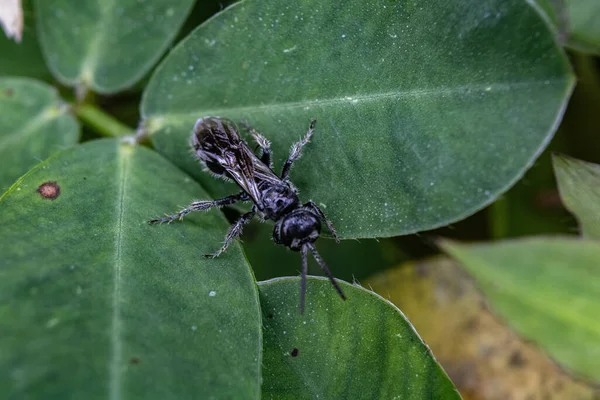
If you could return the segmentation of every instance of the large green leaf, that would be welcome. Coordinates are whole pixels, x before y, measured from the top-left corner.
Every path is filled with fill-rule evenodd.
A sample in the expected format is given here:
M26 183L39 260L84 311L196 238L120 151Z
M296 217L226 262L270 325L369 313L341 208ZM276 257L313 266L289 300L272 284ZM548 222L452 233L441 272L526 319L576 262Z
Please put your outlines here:
M10 398L241 398L258 398L260 389L261 338L258 296L251 272L237 243L219 259L207 260L201 255L219 247L228 224L218 212L189 216L184 222L161 226L149 226L146 220L207 194L194 182L165 160L148 149L106 139L74 147L40 164L15 184L0 201L0 368L0 392Z
M14 181L39 162L58 150L77 143L80 129L77 121L68 113L68 108L61 100L56 89L41 82L26 78L0 78L0 194L4 192Z
M144 75L155 63L167 47L178 31L193 4L194 0L122 0L116 1L94 0L61 0L49 1L41 0L36 2L38 29L43 52L50 67L57 79L66 84L87 87L102 93L109 93L118 91L132 85Z
M582 236L594 239L600 239L600 165L586 162L565 156L555 156L553 159L556 176L560 191L561 197L567 208L576 215L580 225Z
M13 39L8 39L2 30L0 30L0 76L25 76L43 79L49 79L51 75L46 66L36 37L35 20L32 5L32 0L24 0L22 4L23 8L24 22L22 39L20 43L16 43Z
M496 244L466 245L450 242L443 242L443 248L452 256L462 263L465 269L474 277L489 300L491 308L503 317L509 326L528 339L536 343L561 364L577 374L600 382L600 321L597 317L600 313L600 303L597 298L600 291L600 280L596 279L600 272L600 243L565 237L540 237L536 238L501 242Z
M303 315L298 312L299 290L299 278L278 278L259 283L264 329L264 366L262 391L264 398L289 399L461 399L454 387L414 329L397 308L379 296L360 287L340 282L348 300L342 301L326 279L310 278L307 285L307 306Z
M343 238L393 236L441 226L465 217L491 202L519 178L551 138L574 82L566 58L554 43L552 34L532 6L520 0L408 2L391 0L378 2L321 0L290 2L286 0L248 0L235 4L205 23L175 48L155 72L145 92L141 108L146 128L157 150L202 182L215 196L227 193L225 186L201 171L188 149L188 137L196 119L211 114L249 122L273 141L276 168L281 166L291 144L305 133L311 117L318 119L315 135L291 176L305 198L324 205Z

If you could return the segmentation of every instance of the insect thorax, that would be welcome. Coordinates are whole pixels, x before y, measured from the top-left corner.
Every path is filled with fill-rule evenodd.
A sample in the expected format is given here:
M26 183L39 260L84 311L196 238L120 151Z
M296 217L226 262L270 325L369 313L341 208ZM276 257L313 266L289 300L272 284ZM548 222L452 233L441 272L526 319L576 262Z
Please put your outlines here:
M300 202L297 193L294 188L283 182L280 184L266 184L261 188L261 197L260 212L265 219L270 219L276 221L300 206Z

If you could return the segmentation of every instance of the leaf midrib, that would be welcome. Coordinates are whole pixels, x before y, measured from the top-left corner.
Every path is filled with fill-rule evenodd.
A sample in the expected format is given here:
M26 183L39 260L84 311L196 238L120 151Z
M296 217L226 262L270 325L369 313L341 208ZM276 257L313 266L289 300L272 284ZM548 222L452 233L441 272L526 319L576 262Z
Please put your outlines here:
M355 104L392 98L401 99L434 95L450 95L458 93L468 94L485 92L487 93L504 92L516 89L559 84L566 84L565 88L569 87L568 83L573 79L567 78L555 78L551 79L483 84L446 87L436 87L428 89L411 89L369 94L347 95L346 96L312 100L263 104L238 106L204 110L200 109L192 112L159 114L153 115L144 115L143 119L149 128L150 133L157 131L166 123L171 123L191 118L197 118L201 112L205 115L220 115L226 113L246 113L264 110L278 110L342 104Z
M4 147L9 143L15 140L24 138L38 131L38 128L49 122L66 114L64 110L54 104L41 110L39 114L20 127L16 130L7 133L0 138L0 148Z
M95 72L101 48L105 40L108 30L106 27L111 25L107 22L110 11L114 10L116 5L116 0L104 0L98 3L101 7L101 16L98 20L94 30L94 34L92 39L87 46L88 50L85 57L82 61L81 68L75 82L80 82L90 87L94 85Z
M122 147L117 141L118 151L117 149L118 159L117 177L118 187L116 200L117 218L116 224L117 230L115 240L114 274L113 279L112 306L111 338L110 342L111 348L111 352L109 360L109 395L110 399L115 400L120 399L121 387L121 377L122 351L121 328L120 311L121 283L122 254L123 232L123 224L125 205L125 194L127 179L129 174L130 158L130 151L128 147Z

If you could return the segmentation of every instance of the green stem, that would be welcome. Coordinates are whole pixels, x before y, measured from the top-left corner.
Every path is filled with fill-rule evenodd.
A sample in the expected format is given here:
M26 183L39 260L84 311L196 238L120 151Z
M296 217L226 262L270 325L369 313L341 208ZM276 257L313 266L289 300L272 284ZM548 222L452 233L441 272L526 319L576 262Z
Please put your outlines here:
M129 135L135 135L135 130L125 125L113 117L94 105L90 104L82 104L75 106L75 113L83 122L95 131L104 136L109 137L121 137Z
M488 220L491 228L490 232L493 239L498 240L504 238L508 235L509 225L509 208L508 199L505 197L501 197L495 202L491 205L488 211Z

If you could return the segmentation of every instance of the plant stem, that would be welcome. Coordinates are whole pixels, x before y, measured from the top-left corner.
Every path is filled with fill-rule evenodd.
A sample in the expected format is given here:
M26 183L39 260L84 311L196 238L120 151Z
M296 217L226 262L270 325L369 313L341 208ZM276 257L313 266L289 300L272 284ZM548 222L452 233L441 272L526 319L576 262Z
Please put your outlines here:
M87 125L95 131L104 136L109 137L121 137L135 134L134 129L130 128L96 106L92 104L79 104L74 107L76 115Z
M493 240L499 240L506 237L508 233L509 225L509 208L508 199L505 197L501 197L493 203L490 207L488 211L488 219L490 226L490 233Z

